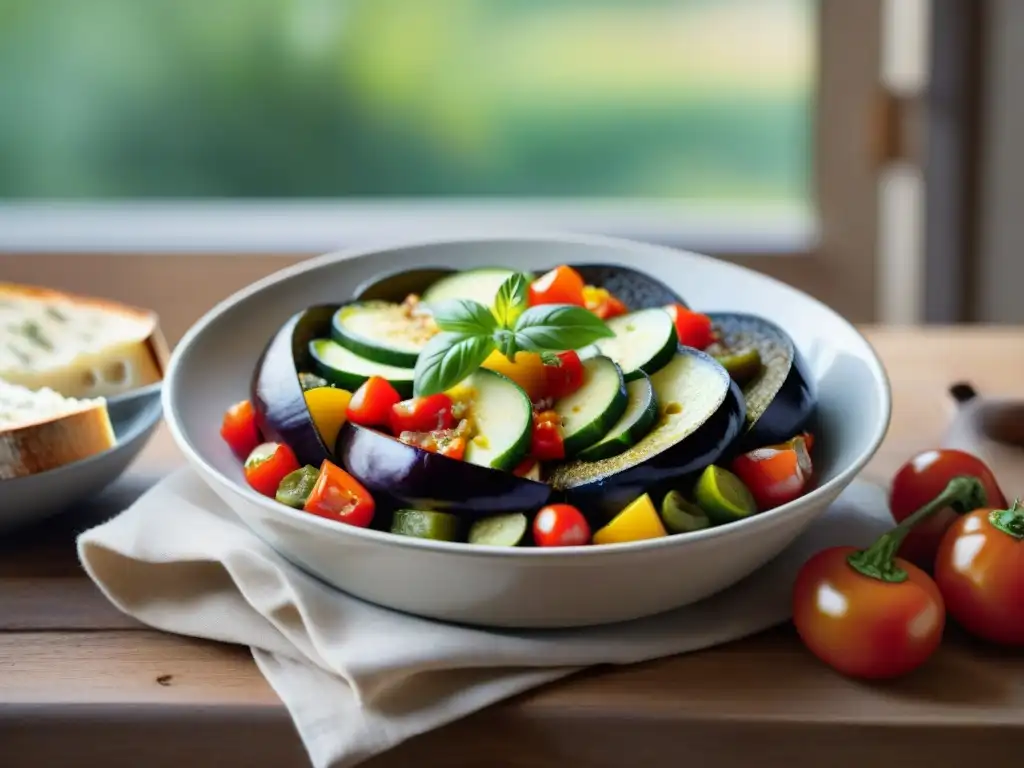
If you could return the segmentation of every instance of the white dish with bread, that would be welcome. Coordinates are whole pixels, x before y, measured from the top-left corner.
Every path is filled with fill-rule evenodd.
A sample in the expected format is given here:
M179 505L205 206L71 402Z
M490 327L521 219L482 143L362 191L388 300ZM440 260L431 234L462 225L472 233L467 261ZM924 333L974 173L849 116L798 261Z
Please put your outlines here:
M0 283L0 532L54 514L96 494L118 477L142 448L160 419L159 387L168 353L154 313L105 300L78 296L38 287Z

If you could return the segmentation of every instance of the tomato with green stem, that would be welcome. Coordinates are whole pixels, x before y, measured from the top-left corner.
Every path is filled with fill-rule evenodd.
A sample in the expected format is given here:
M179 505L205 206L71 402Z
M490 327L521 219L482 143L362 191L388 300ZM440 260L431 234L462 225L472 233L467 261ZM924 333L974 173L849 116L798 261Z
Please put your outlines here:
M935 580L943 596L949 615L973 635L992 642L1013 647L1024 647L1024 511L1016 500L1010 509L980 508L956 519L941 540L935 561Z
M946 488L866 549L844 546L825 549L809 559L798 574L793 591L793 622L802 641L815 656L847 676L868 679L885 679L905 674L921 666L934 652L942 639L945 623L945 604L937 584L923 570L895 555L910 529L951 504L973 509L984 496L984 490L978 478L964 476L951 479Z
M982 460L970 453L953 449L935 449L922 452L914 456L899 469L894 477L890 492L890 510L897 524L942 491L949 481L955 476L972 476L977 478L984 489L985 497L976 507L1006 508L1007 502L992 472ZM927 571L932 572L938 547L945 532L958 516L976 508L960 509L947 506L910 531L900 548L899 555Z

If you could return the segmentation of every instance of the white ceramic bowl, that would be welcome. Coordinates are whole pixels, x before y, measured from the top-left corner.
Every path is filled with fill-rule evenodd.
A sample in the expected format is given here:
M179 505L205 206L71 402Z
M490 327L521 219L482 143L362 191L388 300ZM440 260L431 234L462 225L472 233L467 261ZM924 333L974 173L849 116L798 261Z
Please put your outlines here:
M258 535L289 560L333 586L371 602L423 616L470 624L505 627L564 627L609 623L649 615L698 601L732 585L780 553L817 515L821 514L870 459L885 435L890 415L890 395L884 368L865 339L839 315L805 294L758 273L704 256L655 246L588 236L539 235L467 238L393 245L323 256L282 271L235 294L205 315L176 347L165 379L164 408L173 436L191 464L211 487ZM246 487L240 465L217 434L224 408L247 395L252 368L266 342L287 318L311 304L349 300L355 288L378 274L410 267L508 265L530 270L572 262L623 263L662 279L698 310L740 310L767 316L789 332L806 358L819 390L815 458L820 480L815 490L795 502L729 525L690 534L624 544L563 549L503 549L423 540L341 525L277 504Z

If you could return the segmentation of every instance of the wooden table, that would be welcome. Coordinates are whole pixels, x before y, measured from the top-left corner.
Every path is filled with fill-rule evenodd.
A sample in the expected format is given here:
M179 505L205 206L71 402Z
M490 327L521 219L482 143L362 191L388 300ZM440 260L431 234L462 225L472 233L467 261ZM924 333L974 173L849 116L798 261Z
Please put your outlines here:
M931 768L972 764L1018 765L1024 754L1024 654L997 651L953 632L929 665L905 679L882 685L864 685L833 674L803 650L788 627L712 650L618 669L594 670L510 701L410 742L365 764L370 768L416 765L473 766L674 766L684 762L706 768L729 765L859 766L874 758L904 756ZM220 763L243 766L303 766L307 760L282 705L256 670L246 649L187 639L146 629L112 609L77 567L72 535L117 511L181 459L166 432L160 432L125 479L101 499L0 545L0 766L196 766ZM882 482L910 453L936 443L951 412L945 386L967 377L984 393L1024 395L1024 330L982 328L920 331L869 329L869 335L887 364L894 391L894 416L889 436L866 474ZM1007 493L1024 490L1023 476Z

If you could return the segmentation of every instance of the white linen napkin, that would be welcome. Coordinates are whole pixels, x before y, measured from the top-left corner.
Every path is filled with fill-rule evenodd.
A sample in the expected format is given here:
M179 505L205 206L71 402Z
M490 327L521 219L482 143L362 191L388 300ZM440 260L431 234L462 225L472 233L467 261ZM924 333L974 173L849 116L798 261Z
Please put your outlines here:
M651 618L597 628L550 631L493 631L448 625L393 612L340 593L295 568L259 539L190 469L184 468L165 478L120 515L84 533L78 539L78 554L87 573L118 608L157 630L250 646L257 666L286 705L315 768L352 766L403 741L519 693L595 664L628 664L725 643L782 623L790 617L790 588L798 568L814 551L836 544L865 545L892 525L883 490L865 482L856 481L810 529L777 559L734 587L699 604Z

